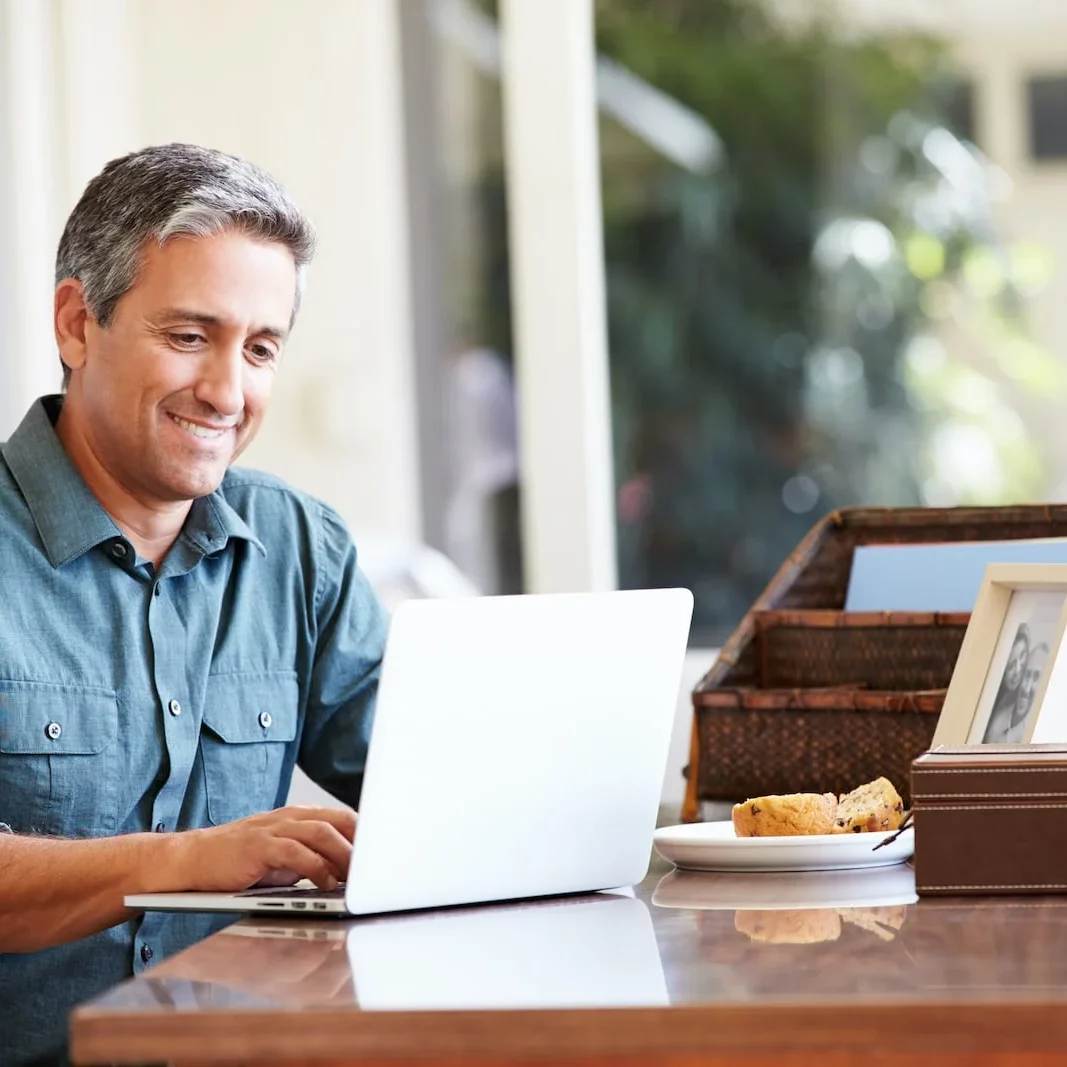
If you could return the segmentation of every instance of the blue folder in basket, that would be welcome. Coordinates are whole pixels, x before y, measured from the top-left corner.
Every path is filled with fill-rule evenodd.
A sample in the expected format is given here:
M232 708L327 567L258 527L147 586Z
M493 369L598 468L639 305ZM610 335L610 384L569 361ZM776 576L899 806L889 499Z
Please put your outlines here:
M987 566L992 563L1067 563L1067 538L1026 540L859 546L855 549L845 603L845 611L971 612L977 598Z

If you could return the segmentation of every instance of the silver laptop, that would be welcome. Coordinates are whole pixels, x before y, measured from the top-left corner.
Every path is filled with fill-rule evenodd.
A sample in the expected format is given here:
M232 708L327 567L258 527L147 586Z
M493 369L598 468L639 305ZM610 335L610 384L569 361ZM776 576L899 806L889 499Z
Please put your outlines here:
M334 894L310 888L254 889L238 893L169 893L126 896L125 904L136 909L303 913L309 916L374 914L574 893L633 885L647 872L693 605L688 589L404 601L395 612L389 630L349 872L345 884Z

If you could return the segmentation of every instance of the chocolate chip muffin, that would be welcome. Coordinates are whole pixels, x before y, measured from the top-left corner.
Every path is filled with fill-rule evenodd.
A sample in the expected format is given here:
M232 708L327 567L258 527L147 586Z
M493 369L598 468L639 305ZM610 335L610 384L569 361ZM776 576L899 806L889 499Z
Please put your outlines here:
M798 793L754 798L733 806L732 818L735 834L739 837L782 836L801 836L834 833L839 801L834 794Z
M874 781L861 786L840 798L833 828L833 833L876 832L892 831L899 828L904 816L903 801L893 785L883 776Z

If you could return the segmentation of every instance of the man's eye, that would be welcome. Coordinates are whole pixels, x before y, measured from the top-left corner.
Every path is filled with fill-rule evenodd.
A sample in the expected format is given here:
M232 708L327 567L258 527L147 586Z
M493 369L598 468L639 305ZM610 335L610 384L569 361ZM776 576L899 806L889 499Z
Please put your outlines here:
M195 346L203 340L202 335L191 333L176 333L169 333L170 340L182 346L189 347Z
M264 363L271 362L275 357L275 353L273 349L268 346L259 344L253 344L249 346L248 350L256 362Z

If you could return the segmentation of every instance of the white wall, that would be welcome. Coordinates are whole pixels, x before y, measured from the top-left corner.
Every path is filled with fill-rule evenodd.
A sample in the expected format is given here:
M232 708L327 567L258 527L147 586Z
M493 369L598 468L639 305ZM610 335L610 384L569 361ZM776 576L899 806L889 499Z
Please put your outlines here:
M51 5L24 0L10 0L0 6L0 134L5 142L0 157L5 167L0 215L4 246L0 253L4 260L0 273L5 289L0 306L0 347L5 351L0 367L0 439L6 438L35 396L58 387L60 375L51 329L52 266L58 229L55 220L58 195L59 143L56 125L58 87L54 49L58 30Z
M1062 30L1067 24L1067 10L1061 0L960 0L898 0L890 5L881 0L846 0L847 16L851 24L863 27L909 29L918 29L952 38L967 38L973 34L991 36L1004 32L1013 33L1021 30L1040 33ZM813 7L808 0L779 0L783 10L803 14Z

